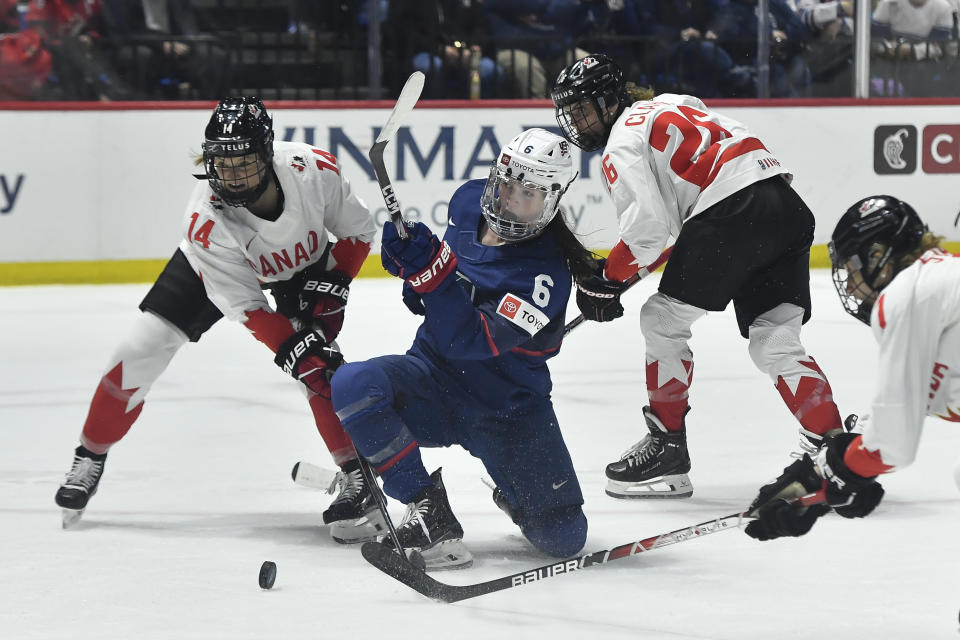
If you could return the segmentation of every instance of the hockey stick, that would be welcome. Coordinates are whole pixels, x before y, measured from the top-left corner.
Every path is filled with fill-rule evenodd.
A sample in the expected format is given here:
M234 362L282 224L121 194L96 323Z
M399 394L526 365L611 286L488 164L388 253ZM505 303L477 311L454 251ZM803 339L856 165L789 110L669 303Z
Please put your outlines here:
M338 473L305 461L298 461L293 467L291 474L293 481L297 484L314 489L319 489L331 494ZM389 534L396 548L400 548L396 530L387 510L386 500L366 460L361 457L359 459L361 472L387 525ZM407 559L417 567L423 568L425 563L417 550L410 550Z
M421 71L415 71L407 80L387 121L369 152L369 156L388 211L400 237L406 240L407 234L403 221L400 204L396 197L388 174L383 159L385 148L396 134L402 122L412 110L419 98L424 84L425 76Z
M323 468L305 461L298 461L293 467L291 474L293 481L297 484L310 488L323 490L331 493L330 488L337 476L337 472Z
M625 291L650 274L655 271L667 261L672 252L674 247L671 245L662 252L659 257L650 264L643 268L639 269L637 273L623 282L627 285ZM582 313L579 316L565 325L563 334L565 338L573 329L575 329L587 320Z
M362 545L361 552L365 559L376 568L425 596L439 602L452 603L516 587L629 557L648 551L722 531L738 528L744 519L753 519L744 512L732 514L665 533L621 545L609 550L603 550L542 566L485 582L468 585L451 585L439 582L425 573L400 560L393 551L376 542L367 542ZM803 505L822 503L825 499L821 491L797 500Z
M379 542L374 543L398 559L399 564L421 571L425 570L425 560L417 549L406 550L402 547L395 527L389 514L385 495L377 482L375 475L367 460L362 456L358 456L361 471L370 489L379 510L387 525L389 536L395 548L389 549ZM399 561L400 556L404 561Z

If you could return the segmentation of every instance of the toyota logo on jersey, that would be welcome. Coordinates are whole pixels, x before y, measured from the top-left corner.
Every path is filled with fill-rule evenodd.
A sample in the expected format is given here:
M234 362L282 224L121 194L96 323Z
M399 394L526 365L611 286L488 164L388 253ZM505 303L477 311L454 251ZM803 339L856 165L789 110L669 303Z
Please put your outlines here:
M550 322L550 318L532 304L508 292L501 300L497 309L497 314L503 317L533 336Z
M509 294L507 294L501 302L498 312L509 318L514 319L521 303L520 301Z

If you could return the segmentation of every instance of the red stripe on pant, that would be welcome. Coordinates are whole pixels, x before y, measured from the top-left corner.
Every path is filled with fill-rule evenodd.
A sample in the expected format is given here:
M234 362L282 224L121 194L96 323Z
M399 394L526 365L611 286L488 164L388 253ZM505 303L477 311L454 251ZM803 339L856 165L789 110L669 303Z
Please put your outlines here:
M381 474L391 468L407 455L413 451L418 447L418 443L414 440L398 453L388 459L378 466L376 467L376 471Z

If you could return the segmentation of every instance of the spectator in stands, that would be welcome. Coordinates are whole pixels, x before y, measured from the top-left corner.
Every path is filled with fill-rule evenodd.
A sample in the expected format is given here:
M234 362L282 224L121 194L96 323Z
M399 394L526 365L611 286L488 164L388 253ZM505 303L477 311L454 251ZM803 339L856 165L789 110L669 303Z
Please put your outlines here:
M30 28L23 31L0 34L0 100L28 100L42 98L41 91L52 70L52 60L50 54L43 46L41 37L35 29Z
M813 35L787 0L769 0L768 22L770 26L770 96L775 97L802 97L810 94L810 71L801 55L804 45ZM716 1L717 9L714 31L717 35L717 43L730 54L735 64L750 68L756 68L758 31L757 0L731 0L727 2Z
M509 97L524 98L540 98L547 97L550 84L562 68L590 52L574 47L575 36L583 30L585 14L600 3L589 0L582 3L578 0L483 0L497 47L496 62L504 71L513 89Z
M99 0L30 0L25 16L26 25L37 29L43 40L44 46L52 55L53 73L48 80L44 95L47 99L74 100L115 100L130 99L130 93L120 81L108 58L100 49L102 25L102 7Z
M650 57L653 66L652 81L659 91L690 94L702 97L731 97L755 94L753 74L740 67L735 67L730 55L717 44L717 34L712 30L716 12L716 3L690 0L634 0L638 21L644 28L638 35L650 35L654 41Z
M0 0L0 33L13 33L19 31L21 27L17 8L18 4L18 0Z
M460 0L405 0L390 2L387 22L391 27L383 32L385 61L402 66L401 73L387 74L402 81L412 69L422 71L427 77L424 95L431 98L463 98L480 96L471 95L472 90L486 97L497 96L497 81L503 74L493 59L483 53L483 48L490 48L491 40L489 25L480 2ZM474 70L480 87L472 86Z
M643 58L646 54L645 47L632 42L619 43L611 40L610 36L630 36L645 35L643 26L638 18L634 0L581 0L575 21L577 44L579 48L590 51L602 51L606 54L623 59L637 56Z
M849 96L852 85L852 77L854 61L854 23L853 18L854 4L853 0L797 0L797 12L803 22L811 32L812 36L805 49L803 56L810 70L814 94L820 96Z
M104 15L112 34L123 42L117 52L117 62L129 79L149 97L216 99L223 93L228 82L229 68L229 55L217 40L211 37L203 38L203 32L189 0L103 0Z
M298 33L306 35L310 35L314 33L319 22L321 8L320 3L315 0L288 0L288 8L290 19L288 29L288 33Z
M872 69L874 79L872 92L881 94L898 93L900 85L910 96L935 95L942 91L945 66L930 64L913 64L923 61L928 63L937 61L945 55L956 56L956 42L950 42L954 25L954 8L948 0L881 0L873 12L871 29L873 38L872 53L875 59ZM903 63L909 64L909 73L900 73Z

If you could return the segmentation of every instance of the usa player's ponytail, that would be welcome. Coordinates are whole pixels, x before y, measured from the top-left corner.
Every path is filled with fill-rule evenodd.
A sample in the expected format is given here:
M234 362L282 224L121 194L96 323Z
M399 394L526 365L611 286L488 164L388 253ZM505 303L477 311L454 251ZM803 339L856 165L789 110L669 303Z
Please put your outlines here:
M552 234L566 259L568 267L576 281L587 278L594 274L598 268L598 257L584 246L577 236L567 225L562 213L552 220L547 227L547 231Z

